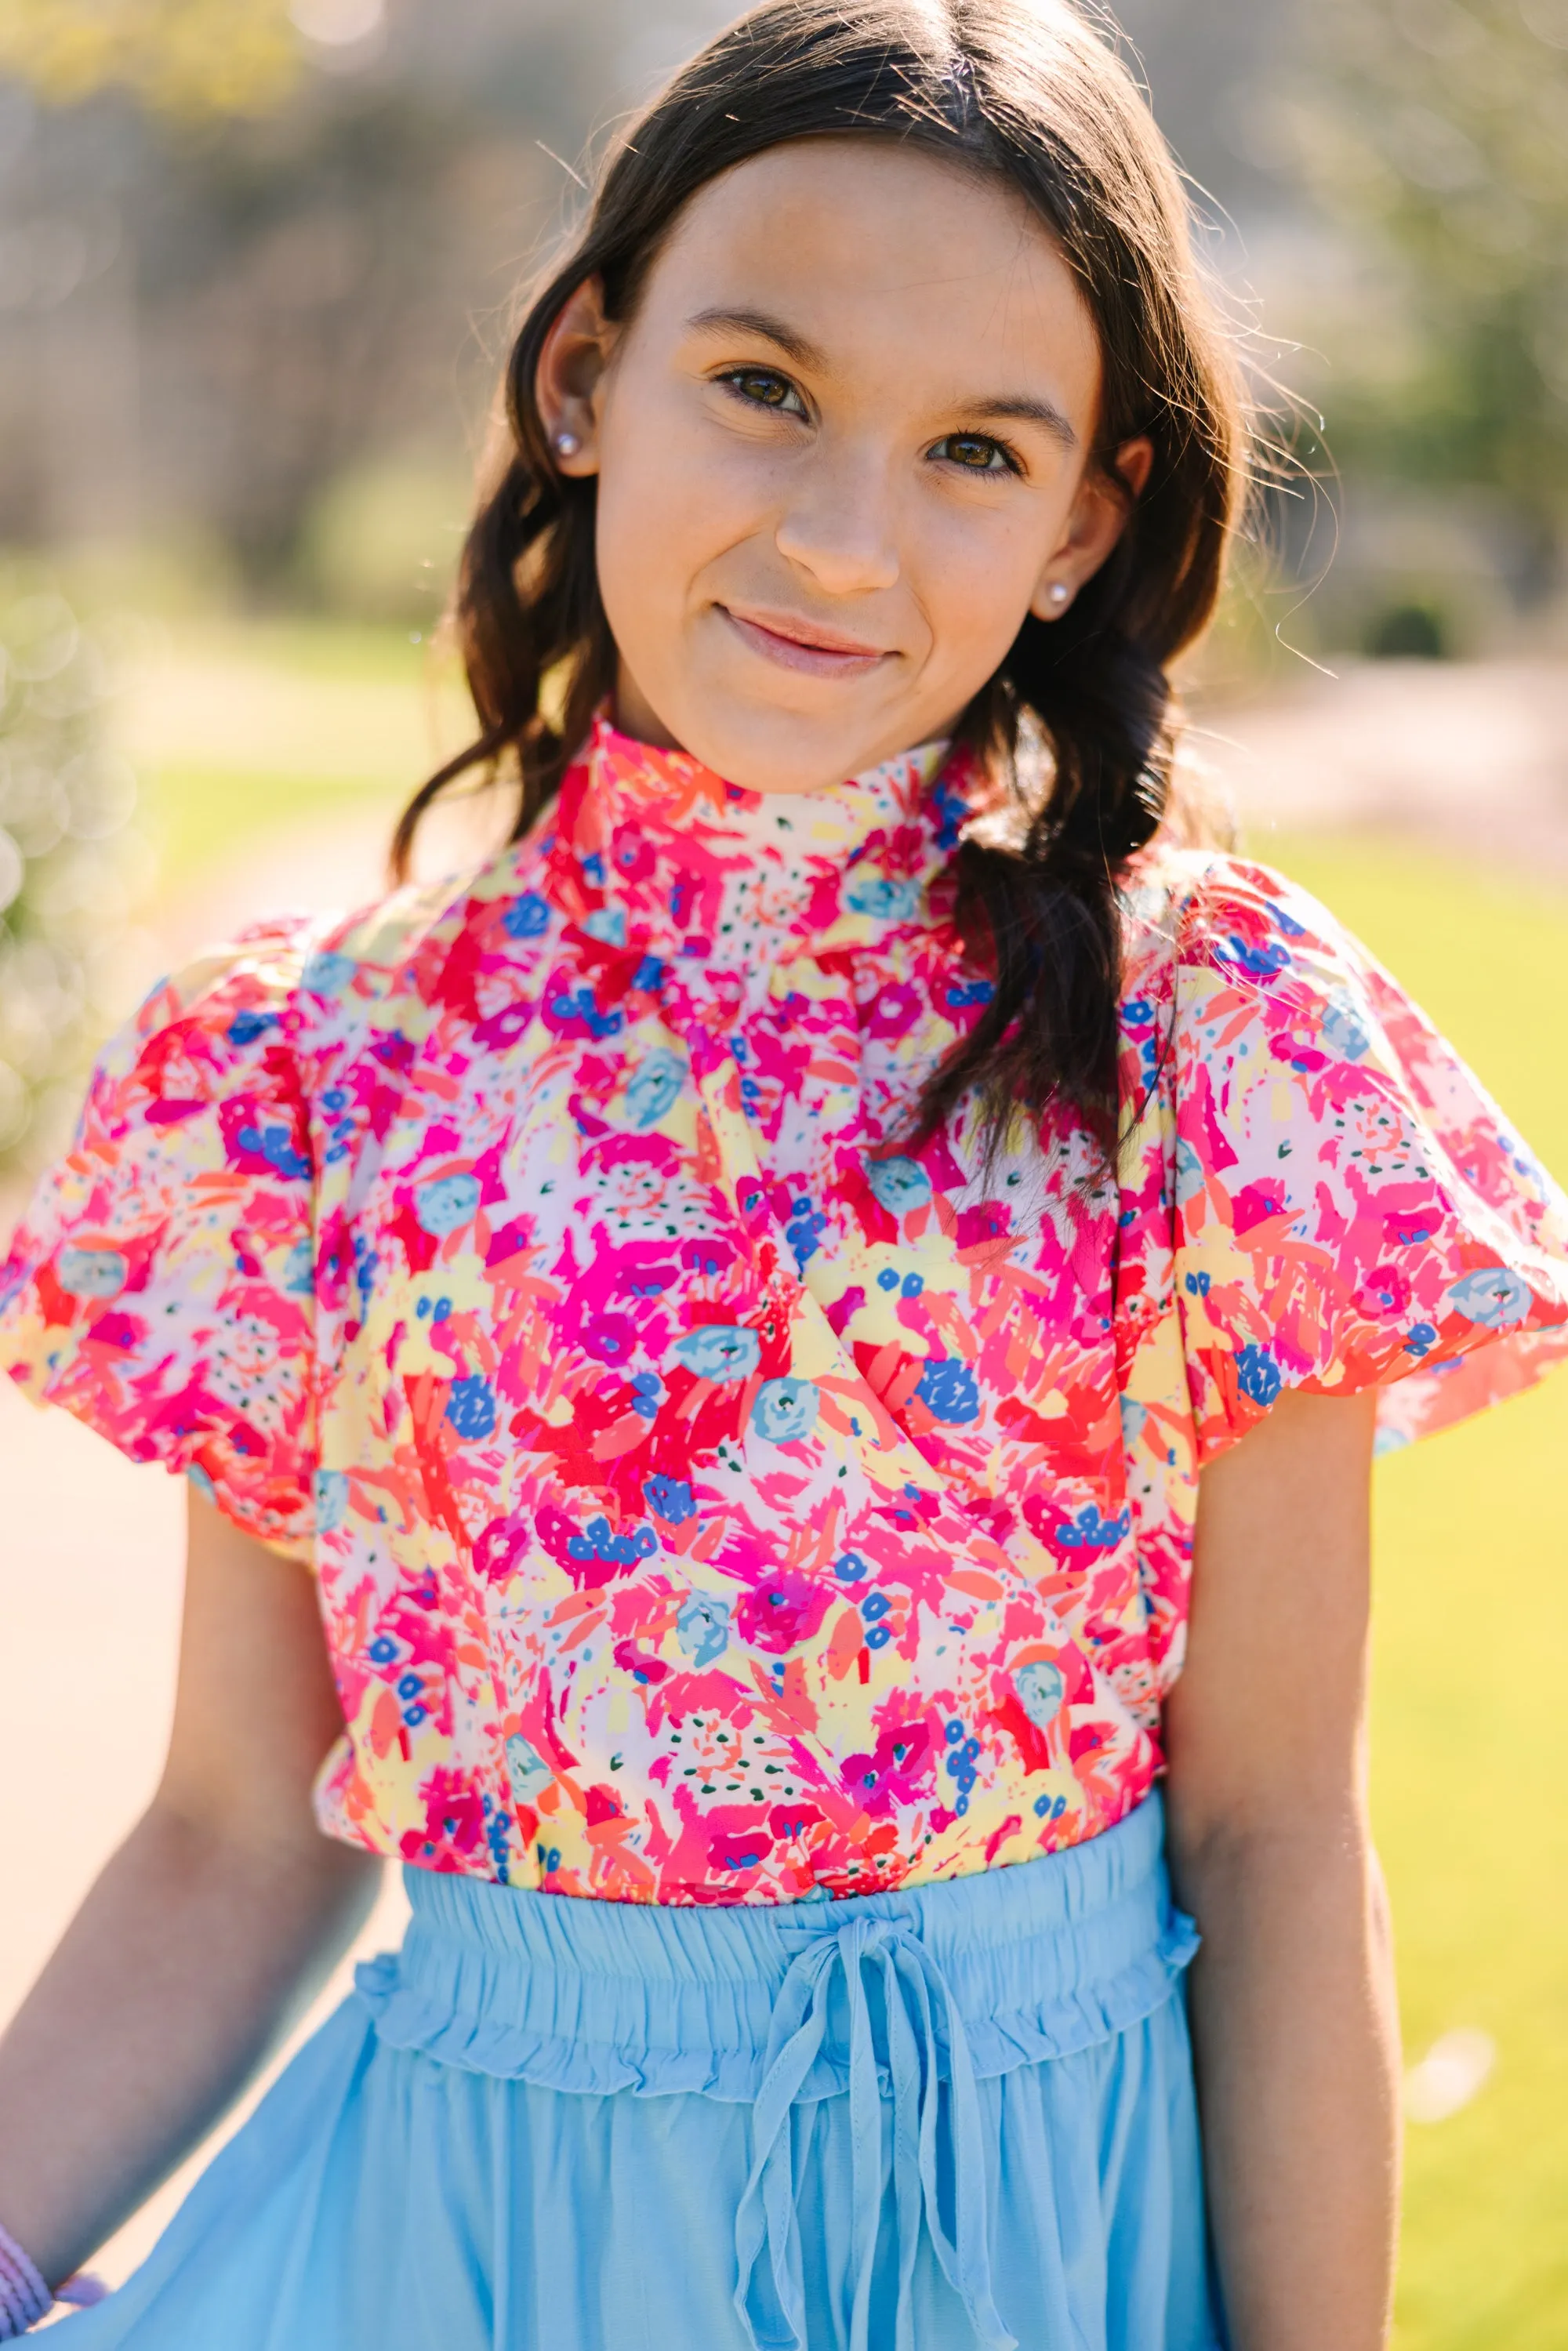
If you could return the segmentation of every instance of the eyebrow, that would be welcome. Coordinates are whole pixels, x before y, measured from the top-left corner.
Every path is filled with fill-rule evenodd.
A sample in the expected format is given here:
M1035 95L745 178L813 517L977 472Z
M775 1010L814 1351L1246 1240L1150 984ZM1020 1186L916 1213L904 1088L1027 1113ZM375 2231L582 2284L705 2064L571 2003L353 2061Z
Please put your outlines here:
M1038 423L1070 451L1077 446L1079 437L1070 421L1053 403L1035 397L1013 396L955 403L964 415L977 422L1015 420Z
M768 313L746 308L714 307L696 313L687 322L692 330L711 334L755 335L771 342L799 366L819 373L830 372L827 360L821 349L786 322ZM1069 451L1078 447L1078 436L1069 419L1052 402L1034 396L1014 395L955 400L953 410L976 422L1013 421L1037 423Z
M822 374L828 371L825 355L806 338L769 314L747 308L711 308L696 313L687 323L693 329L708 333L734 333L756 335L772 342L799 365Z

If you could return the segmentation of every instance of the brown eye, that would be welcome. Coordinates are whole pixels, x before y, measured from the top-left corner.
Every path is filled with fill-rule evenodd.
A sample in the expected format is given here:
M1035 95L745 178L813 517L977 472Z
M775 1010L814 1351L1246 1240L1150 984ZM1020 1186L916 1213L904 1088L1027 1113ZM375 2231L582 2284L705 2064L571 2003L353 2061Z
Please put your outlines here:
M1005 454L998 443L985 436L965 434L950 436L939 446L950 461L968 470L985 472L1009 469Z
M733 371L723 378L723 381L741 398L753 404L777 410L786 409L796 396L792 386L788 380L771 371L749 369Z

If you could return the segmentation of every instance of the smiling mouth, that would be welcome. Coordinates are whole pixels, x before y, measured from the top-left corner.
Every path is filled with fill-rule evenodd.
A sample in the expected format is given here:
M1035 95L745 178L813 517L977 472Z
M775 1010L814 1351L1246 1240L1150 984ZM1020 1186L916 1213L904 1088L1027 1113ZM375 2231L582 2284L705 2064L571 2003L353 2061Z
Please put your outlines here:
M752 651L783 667L820 676L841 677L862 674L894 655L886 650L847 636L812 622L771 613L765 618L720 604L715 608Z

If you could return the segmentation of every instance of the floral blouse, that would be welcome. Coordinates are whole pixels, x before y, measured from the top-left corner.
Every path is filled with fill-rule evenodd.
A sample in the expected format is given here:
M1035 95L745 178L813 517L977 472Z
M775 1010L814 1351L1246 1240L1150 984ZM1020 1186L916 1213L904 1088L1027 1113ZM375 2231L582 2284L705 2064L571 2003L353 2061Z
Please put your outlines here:
M1132 1133L1114 1174L1065 1114L1013 1136L985 1186L967 1109L917 1152L897 1143L922 1081L988 998L951 924L950 853L979 793L966 758L915 753L818 796L756 796L601 726L535 832L459 885L403 893L344 924L271 924L158 989L104 1057L71 1152L41 1191L0 1281L0 1358L31 1397L64 1404L131 1455L185 1472L241 1527L313 1562L346 1725L318 1787L329 1833L416 1864L577 1895L679 1904L835 1897L1020 1862L1104 1831L1143 1799L1161 1768L1161 1698L1180 1667L1197 1471L1291 1387L1345 1393L1383 1382L1385 1435L1413 1437L1521 1386L1568 1349L1568 1204L1439 1036L1319 904L1273 872L1207 852L1147 853L1128 878L1124 1096Z

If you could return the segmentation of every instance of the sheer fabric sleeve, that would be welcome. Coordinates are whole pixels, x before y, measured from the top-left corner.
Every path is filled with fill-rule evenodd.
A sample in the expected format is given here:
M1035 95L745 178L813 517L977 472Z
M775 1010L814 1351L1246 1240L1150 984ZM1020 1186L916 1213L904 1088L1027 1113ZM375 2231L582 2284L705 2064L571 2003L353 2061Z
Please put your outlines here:
M240 1528L302 1556L310 1549L315 1449L313 1155L298 1052L298 984L311 945L307 924L271 925L159 987L107 1050L93 1076L73 1146L41 1186L0 1274L0 1364L33 1402L60 1404L134 1458L188 1474Z
M1169 1081L1175 1122L1175 1285L1200 1460L1245 1433L1286 1387L1343 1394L1380 1384L1380 1443L1387 1447L1437 1428L1527 1385L1568 1353L1568 1201L1463 1062L1385 971L1308 894L1267 869L1216 858L1186 899L1178 922Z

